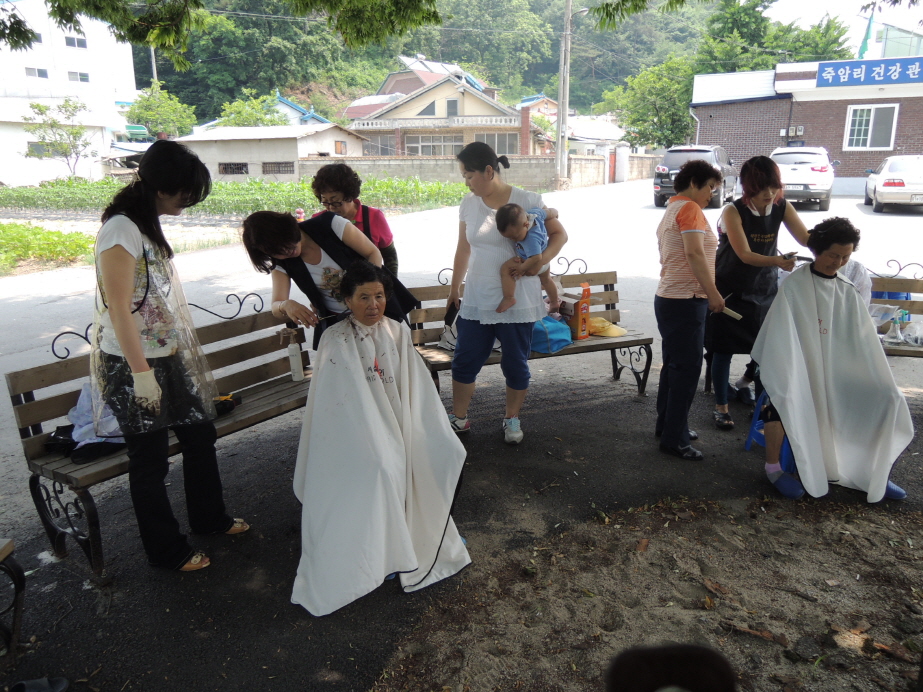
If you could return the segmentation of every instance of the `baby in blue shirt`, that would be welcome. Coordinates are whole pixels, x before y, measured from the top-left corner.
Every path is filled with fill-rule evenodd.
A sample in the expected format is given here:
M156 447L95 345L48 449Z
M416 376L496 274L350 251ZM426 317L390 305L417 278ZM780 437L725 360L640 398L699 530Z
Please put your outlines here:
M558 217L557 210L536 208L527 211L518 204L510 203L499 208L496 213L496 224L501 235L515 242L516 256L504 263L501 268L501 280L503 299L496 310L499 314L504 312L515 304L515 283L518 278L537 269L541 284L549 299L550 312L556 312L559 306L557 288L550 276L549 265L541 265L541 255L549 243L544 221Z

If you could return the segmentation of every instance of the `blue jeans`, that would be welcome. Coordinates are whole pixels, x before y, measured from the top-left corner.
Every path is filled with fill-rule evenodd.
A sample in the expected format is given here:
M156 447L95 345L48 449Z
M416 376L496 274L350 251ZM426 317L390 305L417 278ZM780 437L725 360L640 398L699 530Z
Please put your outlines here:
M672 447L689 446L688 416L698 383L704 356L704 336L708 302L703 298L672 299L655 296L654 307L659 331L662 338L662 364L657 401L658 416L655 431L661 432L661 445Z

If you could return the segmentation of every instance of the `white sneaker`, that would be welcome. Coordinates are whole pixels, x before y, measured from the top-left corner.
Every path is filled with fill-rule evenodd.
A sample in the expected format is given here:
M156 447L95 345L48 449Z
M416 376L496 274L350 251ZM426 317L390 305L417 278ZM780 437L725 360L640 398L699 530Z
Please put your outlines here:
M521 429L520 419L517 416L512 418L504 418L502 422L502 427L504 434L504 441L508 444L519 444L523 439L524 435Z
M470 431L470 423L467 416L463 418L456 417L454 413L450 413L448 416L451 428L457 433L464 433Z

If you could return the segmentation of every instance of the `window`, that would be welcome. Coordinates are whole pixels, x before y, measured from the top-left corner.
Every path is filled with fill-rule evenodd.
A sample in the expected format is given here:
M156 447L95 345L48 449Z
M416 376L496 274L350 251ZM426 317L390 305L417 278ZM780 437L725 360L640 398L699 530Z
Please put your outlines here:
M447 117L453 117L458 116L458 99L446 99L446 111Z
M480 134L475 134L474 140L484 142L493 148L497 155L514 155L519 154L519 133L482 133Z
M28 142L28 154L32 156L41 157L46 154L46 147L42 143L36 142Z
M881 105L861 105L849 106L847 114L847 121L844 142L844 150L855 150L859 149L874 150L889 150L893 149L895 131L897 122L898 104L883 104Z
M218 163L219 174L224 175L248 175L248 163Z
M340 155L347 155L347 145L346 141L335 141L335 154Z
M48 78L48 73L47 69L33 68L27 67L25 69L27 77L34 77L46 79Z
M387 135L376 135L368 135L369 141L363 145L363 154L367 156L391 156L396 155L396 143L395 136L391 134Z
M88 73L78 72L68 72L68 77L69 81L82 82L89 82L89 77Z
M436 114L435 105L435 101L433 101L420 111L417 115L422 116L433 116Z
M264 162L262 165L262 175L283 174L295 174L295 166L294 162ZM242 173L247 173L247 164L220 164L221 166L234 165L243 165L245 169Z
M405 135L405 154L410 155L435 156L450 156L459 153L463 146L463 135L459 134L451 135Z
M67 47L72 47L86 49L87 47L87 42L85 38L80 37L66 36L65 39L65 43Z

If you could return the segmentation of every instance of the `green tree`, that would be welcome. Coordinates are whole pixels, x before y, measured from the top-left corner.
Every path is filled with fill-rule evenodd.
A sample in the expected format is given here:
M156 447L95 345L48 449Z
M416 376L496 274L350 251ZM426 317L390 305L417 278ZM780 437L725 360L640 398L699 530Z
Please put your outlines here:
M699 47L696 71L700 73L713 73L773 69L777 63L851 58L852 54L845 45L848 27L837 20L828 17L806 30L798 28L794 23L785 25L768 19L764 14L777 0L720 0L716 11L708 20L708 30Z
M76 175L76 168L81 158L89 158L98 155L95 151L87 151L91 144L86 128L76 122L79 115L87 110L86 106L78 100L67 97L58 107L32 102L29 107L35 115L23 117L25 131L34 136L39 146L30 149L25 153L26 157L42 159L55 159L63 161L68 167L72 176Z
M88 0L45 0L49 14L60 28L79 34L81 18L92 18L108 23L114 36L121 41L158 48L171 58L178 68L187 69L191 63L183 56L191 32L202 25L205 4L203 0ZM285 0L286 14L320 20L342 37L349 46L362 46L376 43L419 26L439 23L441 18L435 7L435 0ZM30 48L37 35L13 7L1 7L0 12L0 44L7 44L14 49Z
M224 104L218 126L238 126L249 127L287 125L288 121L284 115L276 109L277 98L272 95L256 97L256 91L252 89L243 89L243 98Z
M152 82L150 87L143 90L125 115L128 123L144 125L152 133L164 132L175 137L190 133L196 123L195 108L184 104L176 97L170 94L162 88L162 82Z
M692 66L688 60L678 57L671 57L662 64L645 69L635 76L627 78L626 85L604 92L604 101L593 106L595 113L612 112L618 114L620 124L626 131L625 140L637 145L660 145L668 147L685 142L694 133L693 121L688 112L692 89Z

